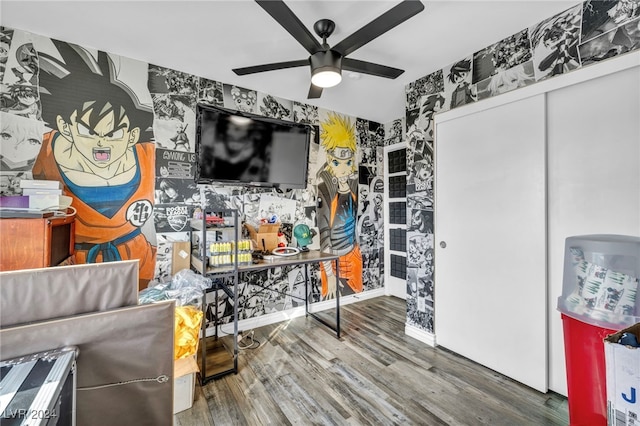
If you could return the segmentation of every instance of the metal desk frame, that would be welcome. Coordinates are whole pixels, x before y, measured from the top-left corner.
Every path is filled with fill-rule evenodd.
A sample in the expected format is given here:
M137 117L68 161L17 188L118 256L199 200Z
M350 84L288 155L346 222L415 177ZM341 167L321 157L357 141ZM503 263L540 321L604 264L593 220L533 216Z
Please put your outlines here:
M314 250L309 251L290 256L274 256L274 259L266 260L261 260L257 263L238 266L238 273L249 272L294 265L305 265L305 315L310 316L331 329L336 332L336 337L340 338L341 331L340 326L340 300L339 289L340 285L339 264L338 260L340 256ZM309 311L309 304L308 300L309 292L309 286L308 265L314 263L320 263L327 261L336 261L336 298L336 311L335 324L332 324L315 313Z
M334 331L339 340L341 333L340 323L339 266L339 256L315 250L311 250L290 256L274 256L268 260L261 260L255 263L247 264L236 264L232 267L215 268L204 272L210 277L216 279L222 279L226 277L233 277L234 281L233 289L221 282L217 282L211 290L205 290L203 297L203 312L206 312L206 292L211 291L223 290L229 297L234 299L234 337L238 333L237 314L237 288L239 280L239 275L245 272L260 271L287 266L304 265L305 279L305 315L312 317L322 324ZM308 264L325 262L326 261L336 261L336 304L335 325L315 313L309 311L309 279ZM234 341L233 358L233 367L208 376L206 358L207 354L206 321L203 321L202 328L201 357L201 385L205 384L210 380L218 378L230 373L238 373L238 356L237 337ZM219 324L216 319L214 323L215 331L215 338L217 341ZM266 290L277 291L266 287L262 287ZM218 296L216 292L216 305Z

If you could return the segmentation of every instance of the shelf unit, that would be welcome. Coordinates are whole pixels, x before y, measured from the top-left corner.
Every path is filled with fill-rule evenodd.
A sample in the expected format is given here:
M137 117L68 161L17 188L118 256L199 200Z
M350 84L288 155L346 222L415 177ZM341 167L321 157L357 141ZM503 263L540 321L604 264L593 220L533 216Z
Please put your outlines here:
M238 277L239 255L244 253L239 248L239 233L238 212L234 209L217 209L203 208L203 219L192 219L191 224L192 232L198 232L199 238L197 247L193 252L191 259L192 269L212 280L213 286L204 292L202 306L205 317L202 324L199 355L200 375L201 386L209 381L233 373L237 373L238 367ZM220 319L217 312L219 290L223 290L233 303L233 329L232 342L219 336ZM207 293L215 292L213 321L207 318ZM207 222L207 217L216 217L224 221ZM213 335L207 337L207 329L213 327Z

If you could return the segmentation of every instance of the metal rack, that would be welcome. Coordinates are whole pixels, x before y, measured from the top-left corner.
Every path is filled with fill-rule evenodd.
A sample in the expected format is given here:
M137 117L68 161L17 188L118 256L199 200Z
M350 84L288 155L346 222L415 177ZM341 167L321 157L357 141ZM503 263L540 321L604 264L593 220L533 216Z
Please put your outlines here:
M237 209L217 209L203 208L203 219L193 219L191 225L192 229L201 233L197 253L192 255L192 269L213 280L212 288L206 290L203 296L202 307L205 317L202 323L199 357L201 386L209 381L238 371L238 256L239 226ZM218 305L218 290L222 290L232 300L233 308L233 340L230 346L227 338L224 342L219 335L219 327L220 323L216 309L211 322L207 318L207 293L215 292L215 305ZM225 230L233 229L232 249L228 254L231 258L231 262L224 262L213 267L212 254L206 250L213 241L206 235L211 232L219 232L222 237ZM212 223L206 219L212 215L221 218L223 222ZM213 335L207 337L207 330L213 325Z
M336 304L335 321L328 321L317 313L309 311L308 290L308 264L338 260L338 255L315 251L303 252L294 256L280 257L267 261L254 261L250 258L248 262L238 262L239 252L238 245L240 230L237 209L215 209L205 208L203 212L203 218L192 221L191 226L194 231L200 231L200 239L197 253L192 255L192 269L212 279L214 285L204 293L202 307L206 317L202 324L199 357L201 385L228 374L238 372L238 288L239 274L290 265L305 265L305 313L336 332L336 337L340 339L340 296L336 294ZM207 293L215 292L215 304L217 309L219 290L223 290L233 303L233 335L223 339L219 335L220 321L216 310L211 321L207 321ZM224 265L212 266L210 261L211 253L207 254L207 245L210 241L207 236L207 232L227 230L233 228L233 261ZM225 219L223 223L207 226L207 214L216 213ZM212 336L207 336L207 331L212 325L213 331ZM339 269L337 268L336 276L339 281Z

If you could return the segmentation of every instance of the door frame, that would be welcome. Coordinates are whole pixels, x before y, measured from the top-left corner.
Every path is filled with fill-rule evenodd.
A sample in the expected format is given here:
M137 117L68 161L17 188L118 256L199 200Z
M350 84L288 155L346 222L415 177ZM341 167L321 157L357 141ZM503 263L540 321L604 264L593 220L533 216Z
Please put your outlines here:
M391 235L391 229L404 229L406 236L406 224L391 224L389 218L389 204L392 202L406 202L406 194L404 198L391 198L389 195L389 179L396 176L407 175L406 166L404 172L389 173L388 153L399 150L407 149L407 143L404 141L399 143L388 145L384 147L384 192L383 196L384 210L384 239L385 243L384 258L384 273L385 295L397 297L406 300L407 295L406 286L406 279L402 280L391 275L391 254L400 255L406 258L406 252L392 251L390 247Z

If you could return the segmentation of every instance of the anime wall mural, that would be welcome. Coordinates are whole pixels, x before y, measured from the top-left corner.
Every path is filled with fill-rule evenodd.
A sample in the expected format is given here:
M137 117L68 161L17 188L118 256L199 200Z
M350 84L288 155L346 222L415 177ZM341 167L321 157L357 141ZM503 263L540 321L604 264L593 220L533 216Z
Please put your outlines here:
M384 146L395 145L393 144L401 143L403 140L404 119L401 118L385 124L385 128L384 132L385 134Z
M363 261L363 291L379 288L384 285L384 267L383 263L384 237L384 208L383 203L384 181L382 177L383 164L384 126L366 120L356 119L356 126L358 145L356 155L358 167L358 188L359 192L358 203L358 218L356 234Z
M578 52L578 46L580 38L581 18L581 5L577 6L540 23L536 26L530 28L529 33L533 51L534 70L537 81L576 69L581 65Z
M341 283L330 282L334 265L310 266L313 301L382 287L383 283L383 252L388 244L381 237L381 197L384 187L382 146L407 141L407 212L411 261L407 268L407 324L433 332L434 286L433 232L434 142L433 116L467 102L486 99L583 66L637 50L640 45L640 0L588 0L426 75L406 86L406 110L402 117L384 125L360 118L350 117L300 102L282 99L261 92L52 39L16 29L0 27L0 195L21 195L20 181L26 179L54 179L62 182L77 211L78 262L99 262L121 259L140 259L142 283L165 279L171 272L172 243L192 239L186 221L202 206L238 209L241 220L260 221L261 207L275 205L273 198L283 198L283 232L289 236L295 224L304 223L316 231L313 247L333 251L341 255ZM308 124L315 128L308 158L309 173L306 189L288 190L195 184L194 179L196 134L195 109L198 102ZM272 287L300 293L299 270L292 268L260 276L248 276L244 296L248 307L240 307L242 319L297 305L296 301L265 289ZM219 305L226 316L230 305L223 294Z
M258 113L257 98L258 96L257 91L237 86L236 85L230 86L224 85L224 107L237 110L241 112L245 112L257 114Z
M484 99L522 87L535 82L532 58L532 49L528 30L523 30L475 53L473 57L473 83L477 83L477 95L479 100Z
M4 75L5 70L8 59L12 36L13 36L13 30L3 29L0 32L0 82L3 81Z
M28 82L24 81L20 83L14 83L8 86L8 91L4 97L3 101L2 111L15 115L38 120L41 119L38 95L38 87ZM23 78L21 74L19 78Z
M581 43L579 47L579 52L583 65L594 63L637 49L640 45L640 0L606 1L589 0L583 3L582 14L582 26Z
M472 65L471 58L466 58L455 63L449 68L444 81L447 98L450 99L449 104L450 109L477 101L477 91L476 86L471 84L471 75Z
M20 193L19 181L23 178L30 178L33 165L41 147L44 128L41 118L41 108L39 96L37 55L31 39L24 33L0 27L0 82L2 82L0 97L0 174L2 181L2 187L0 191L4 195Z
M154 65L20 31L2 28L3 60L2 113L3 156L0 171L2 195L20 193L20 179L56 179L64 184L64 193L73 197L73 207L77 209L77 262L103 262L122 259L140 259L141 287L165 280L172 274L173 243L189 241L198 248L200 243L189 230L189 219L204 206L238 210L240 219L256 223L271 213L278 216L284 236L294 246L292 227L303 222L313 230L312 249L321 249L320 225L329 236L333 225L339 231L323 243L333 242L333 249L344 252L341 283L333 286L346 294L365 290L362 276L367 276L367 289L381 287L381 197L383 186L380 148L385 142L384 125L344 116L312 106ZM196 131L195 114L197 102L308 124L313 127L307 188L291 190L196 184L194 180ZM249 318L300 305L304 286L300 285L301 268L295 267L266 273L247 273L239 317ZM322 292L320 265L310 265L310 301L331 297L327 288ZM336 201L332 219L323 221L318 204L320 187L329 205L333 194ZM363 257L359 254L360 239L367 246ZM358 191L367 188L368 196L358 199ZM358 161L366 172L358 180ZM219 305L231 306L223 293ZM357 236L358 219L364 234ZM320 132L326 133L321 146ZM341 233L347 246L336 236Z
M277 119L286 120L291 120L292 116L293 102L266 94L259 93L257 102L260 115Z
M336 267L335 262L327 262L322 265L322 297L327 298L334 298L337 291L361 292L363 288L362 279L362 258L356 236L356 227L358 204L358 177L356 163L356 139L355 126L349 118L330 112L326 119L321 121L320 141L327 159L317 175L318 197L318 223L320 234L321 250L340 255L339 264L341 282L337 282L335 274Z
M195 124L195 107L197 92L197 78L191 75L155 65L149 65L148 87L153 99L154 118L153 125L156 146L176 151L195 152L195 139L196 135Z
M44 128L42 121L32 120L19 115L15 115L5 112L0 112L0 143L2 149L0 153L0 171L24 171L31 170L42 145L42 136Z
M223 89L223 83L203 78L200 77L198 87L198 102L209 105L220 106L224 106Z

